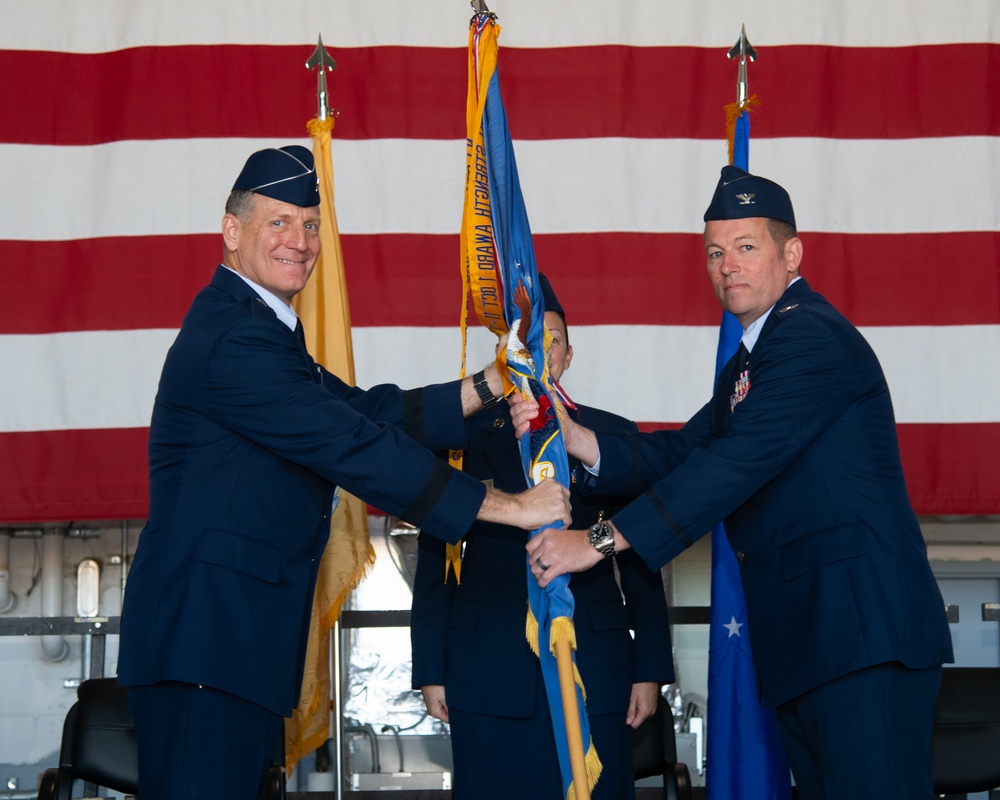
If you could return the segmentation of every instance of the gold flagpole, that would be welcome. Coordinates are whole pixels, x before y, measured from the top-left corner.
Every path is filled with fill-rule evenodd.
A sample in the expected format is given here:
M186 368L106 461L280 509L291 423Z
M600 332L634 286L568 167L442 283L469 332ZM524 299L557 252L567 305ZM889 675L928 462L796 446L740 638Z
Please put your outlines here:
M576 800L590 800L591 795L585 757L585 747L582 737L577 699L575 675L570 641L561 638L555 642L555 650L567 737L567 741L573 778L573 790Z
M331 704L339 723L340 696L332 697L330 656L331 636L339 634L338 618L347 595L364 577L374 563L374 553L368 537L366 503L341 490L337 507L332 515L330 537L320 561L313 604L301 694L294 715L286 723L286 763L290 773L301 758L314 750L330 738ZM324 48L320 37L315 51L306 63L308 69L318 69L318 116L308 122L321 195L320 255L311 280L294 301L295 310L302 322L308 347L315 360L352 386L355 380L351 331L345 272L333 197L333 170L330 144L336 112L331 113L327 95L326 72L335 69L335 63ZM336 736L338 780L341 743ZM332 669L339 678L339 659L335 659Z

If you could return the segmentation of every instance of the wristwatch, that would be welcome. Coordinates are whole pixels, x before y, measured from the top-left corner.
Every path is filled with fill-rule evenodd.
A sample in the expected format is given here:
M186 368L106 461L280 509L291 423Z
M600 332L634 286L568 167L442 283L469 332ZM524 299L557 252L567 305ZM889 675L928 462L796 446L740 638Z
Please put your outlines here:
M599 513L598 521L589 529L587 536L588 542L596 549L600 552L603 557L607 558L615 555L615 548L613 531L609 522L604 520L603 511Z
M494 405L500 401L501 397L494 396L485 377L485 371L481 370L473 375L473 384L478 396L482 402L483 408L488 408Z

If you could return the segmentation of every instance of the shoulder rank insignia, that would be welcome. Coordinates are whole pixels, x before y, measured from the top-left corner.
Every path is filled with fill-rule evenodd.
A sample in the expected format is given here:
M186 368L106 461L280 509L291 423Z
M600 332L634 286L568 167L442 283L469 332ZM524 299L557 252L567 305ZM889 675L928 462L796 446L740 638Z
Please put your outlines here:
M796 303L785 306L777 311L779 314L784 313L797 308L798 304L799 303Z

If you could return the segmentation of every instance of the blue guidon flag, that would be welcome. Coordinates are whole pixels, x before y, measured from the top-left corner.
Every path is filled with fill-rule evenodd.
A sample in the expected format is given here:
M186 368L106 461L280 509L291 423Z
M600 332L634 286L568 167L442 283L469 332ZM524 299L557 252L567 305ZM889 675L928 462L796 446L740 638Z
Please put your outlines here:
M497 41L500 31L494 15L487 12L474 15L470 31L467 121L467 173L462 230L462 265L466 292L481 323L499 335L508 333L507 347L497 358L509 390L518 390L538 403L541 411L519 444L529 486L549 477L569 487L570 475L558 407L552 401L553 394L568 402L551 381L548 370L548 333L543 325L544 310L527 215L522 196L511 139L501 94L497 66ZM529 606L526 625L527 638L540 662L551 713L565 797L588 796L602 769L593 746L584 705L585 694L574 660L568 702L564 702L556 656L557 643L568 643L567 656L575 649L574 604L567 575L559 576L542 591L525 561ZM574 789L570 740L582 745L588 787L578 794ZM575 695L577 713L571 712Z
M709 649L706 795L709 800L791 800L789 768L779 736L774 714L760 703L751 654L745 602L738 566L721 522L712 530L711 616ZM735 104L726 110L735 117L731 137L733 145L731 163L748 171L750 127L748 110L758 102L755 96L739 106ZM743 329L734 315L724 311L721 323L716 365L716 376L738 350Z

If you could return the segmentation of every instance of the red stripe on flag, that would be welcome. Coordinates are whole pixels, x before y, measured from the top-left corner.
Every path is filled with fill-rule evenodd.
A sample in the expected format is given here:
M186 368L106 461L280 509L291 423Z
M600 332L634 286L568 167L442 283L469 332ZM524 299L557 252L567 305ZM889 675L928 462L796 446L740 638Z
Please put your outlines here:
M0 434L0 450L4 455L0 462L0 519L6 523L103 519L143 518L148 512L147 428L130 429L51 431Z
M916 513L923 515L953 514L957 513L1000 514L1000 495L996 490L996 477L1000 472L1000 423L976 423L972 424L898 424L897 429L904 472L911 501ZM638 427L643 431L680 428L682 423L641 422ZM706 390L706 402L710 396Z
M917 513L930 515L963 513L1000 514L1000 495L997 491L997 477L1000 473L1000 423L990 424L897 424L901 455L911 501Z
M115 237L64 242L0 241L0 289L7 297L30 297L30 302L11 303L0 318L0 332L25 334L85 330L117 330L178 327L195 293L209 281L222 251L219 234L181 236ZM1000 324L1000 286L995 269L1000 260L1000 231L938 234L852 234L804 233L804 276L854 323L863 326ZM705 274L702 238L696 234L607 233L535 235L534 240L538 265L556 284L570 324L718 325L720 310ZM390 234L342 236L353 324L358 327L373 326L457 327L461 289L457 235Z
M0 50L0 73L18 78L0 83L0 107L11 110L0 133L1 141L31 144L88 145L120 140L205 137L306 138L304 122L290 110L315 108L315 83L301 66L315 45L295 46L227 45L141 47L99 54ZM771 46L752 72L752 90L766 101L754 118L754 137L831 137L852 139L1000 135L999 93L993 92L982 105L968 104L968 94L955 90L955 81L994 85L1000 70L1000 45L984 43L883 48L858 48L805 45ZM723 123L722 105L733 101L734 67L716 48L599 46L542 49L504 48L502 68L505 103L514 139L613 137L719 139ZM466 70L464 49L383 46L331 49L338 66L329 79L331 104L340 111L335 136L347 139L384 138L464 139ZM71 76L72 91L54 90L53 76ZM282 76L282 91L270 91L275 76ZM781 104L773 98L795 98Z
M943 234L839 234L802 232L804 250L802 274L813 288L821 293L855 324L860 326L979 325L1000 323L1000 231L981 231Z
M88 330L125 330L151 328L178 328L196 292L209 282L222 254L221 234L175 236L113 237L66 241L0 241L0 289L7 297L30 297L30 302L11 304L18 309L0 316L0 333L36 334Z
M0 466L0 484L5 488L0 498L0 519L10 522L26 522L97 519L143 518L148 512L147 460L146 455L148 429L130 429L53 431L0 434L0 450L5 454ZM902 424L898 428L902 458L912 503L919 514L1000 513L1000 497L995 490L995 476L1000 473L1000 424ZM675 428L679 425L647 422L639 424L641 429Z

